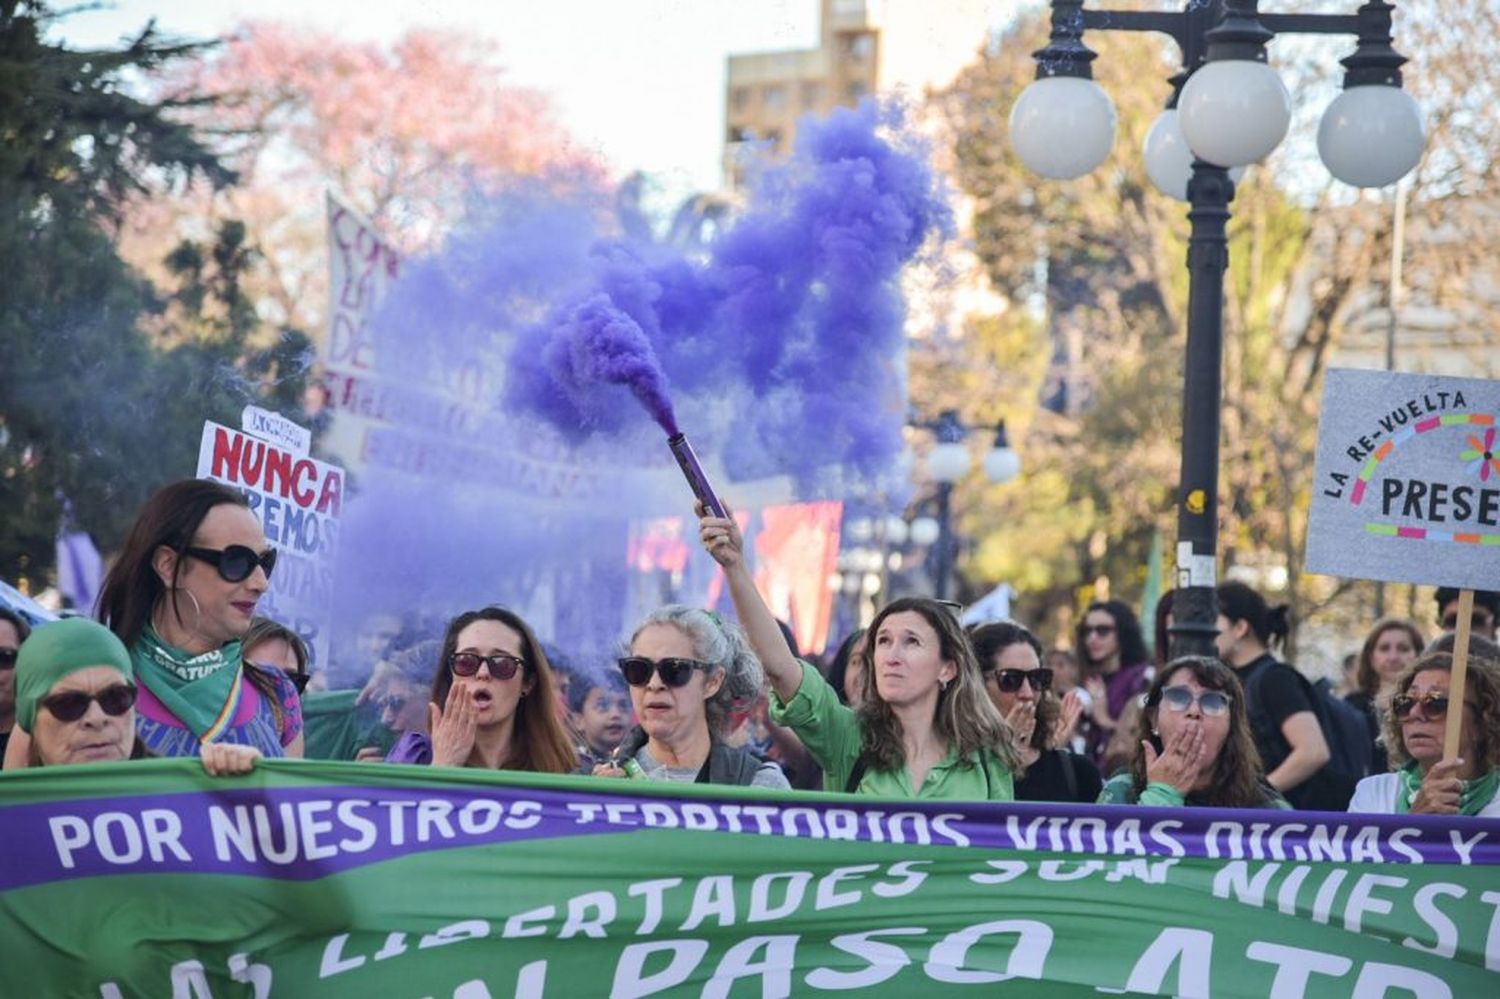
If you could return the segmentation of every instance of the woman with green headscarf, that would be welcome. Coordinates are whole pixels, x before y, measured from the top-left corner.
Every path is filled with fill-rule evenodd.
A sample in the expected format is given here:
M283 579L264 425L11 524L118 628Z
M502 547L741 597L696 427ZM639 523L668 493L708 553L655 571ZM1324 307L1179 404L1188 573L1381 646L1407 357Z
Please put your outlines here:
M133 661L122 642L103 625L79 617L45 625L34 632L21 648L16 668L16 718L18 727L29 736L28 765L32 767L108 762L141 758L149 754L136 735L134 707L138 691ZM202 754L204 768L213 775L246 773L260 754L250 747L215 744Z
M1397 772L1372 776L1359 781L1348 809L1352 812L1396 814L1400 813L1500 817L1500 681L1500 663L1484 658L1470 658L1466 672L1463 705L1450 703L1449 694L1453 657L1447 653L1428 653L1410 665L1396 680L1385 725L1385 740L1391 761L1399 765ZM1458 751L1453 758L1445 758L1444 741L1448 713L1462 711Z

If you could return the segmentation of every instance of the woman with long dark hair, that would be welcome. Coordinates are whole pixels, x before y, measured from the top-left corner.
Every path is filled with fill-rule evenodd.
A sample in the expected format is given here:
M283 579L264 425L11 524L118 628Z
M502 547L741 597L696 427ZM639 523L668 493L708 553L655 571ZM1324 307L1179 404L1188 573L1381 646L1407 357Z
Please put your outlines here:
M160 489L142 507L103 583L98 604L99 617L129 649L141 690L136 706L136 731L147 749L159 756L201 755L203 745L223 743L252 746L268 757L301 756L303 744L300 702L294 682L280 669L267 669L243 660L241 642L268 587L277 560L244 496L232 488L206 480L182 480Z
M1150 735L1140 742L1128 770L1107 781L1098 800L1106 804L1135 804L1171 807L1185 805L1236 808L1290 808L1287 802L1265 779L1248 720L1242 688L1232 670L1211 657L1188 656L1167 662L1146 692L1143 723Z
M1116 599L1091 603L1078 626L1076 636L1077 654L1089 698L1086 710L1089 728L1086 738L1086 752L1096 763L1101 765L1112 734L1119 725L1129 703L1145 689L1150 680L1151 666L1138 619L1128 606Z
M1015 757L1010 729L990 701L972 648L950 608L927 598L904 598L891 602L874 617L860 658L859 710L844 705L816 669L792 656L743 559L743 539L732 517L706 517L700 503L700 536L705 548L723 568L736 609L772 688L771 720L792 729L824 771L826 790L910 798L974 800L1013 800Z
M523 618L504 608L492 606L460 614L448 624L437 662L433 663L428 733L407 732L386 756L389 762L557 773L572 773L578 765L577 755L559 715L553 673L541 645Z

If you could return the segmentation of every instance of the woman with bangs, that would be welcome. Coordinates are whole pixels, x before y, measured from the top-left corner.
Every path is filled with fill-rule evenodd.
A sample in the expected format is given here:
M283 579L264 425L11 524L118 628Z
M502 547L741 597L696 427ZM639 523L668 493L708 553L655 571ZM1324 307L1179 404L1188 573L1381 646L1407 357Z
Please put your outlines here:
M1152 735L1141 741L1129 769L1107 780L1098 799L1100 803L1172 807L1185 806L1290 809L1288 802L1266 781L1249 724L1242 687L1231 669L1215 658L1189 655L1166 663L1147 691L1142 724Z
M772 688L771 719L793 730L824 771L826 790L904 798L1013 801L1015 757L1011 730L988 698L975 654L951 609L931 599L905 598L890 603L876 615L859 656L858 711L846 706L814 667L795 658L757 589L743 557L743 539L732 517L709 517L699 503L700 536L706 550L723 567L735 608Z
M558 774L574 772L578 758L558 713L554 676L539 641L524 620L507 609L493 606L459 614L448 624L437 661L432 663L433 677L428 707L428 733L406 732L386 757L387 762L457 767L516 770Z

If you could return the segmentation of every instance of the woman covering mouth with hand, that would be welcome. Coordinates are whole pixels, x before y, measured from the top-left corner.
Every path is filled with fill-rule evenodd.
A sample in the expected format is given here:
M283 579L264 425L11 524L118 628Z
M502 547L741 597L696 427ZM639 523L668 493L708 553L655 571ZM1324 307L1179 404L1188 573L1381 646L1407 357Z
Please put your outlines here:
M408 732L399 739L386 758L387 762L557 773L571 773L577 766L576 754L556 709L555 679L542 647L524 620L507 609L492 606L458 615L447 627L432 685L428 733Z

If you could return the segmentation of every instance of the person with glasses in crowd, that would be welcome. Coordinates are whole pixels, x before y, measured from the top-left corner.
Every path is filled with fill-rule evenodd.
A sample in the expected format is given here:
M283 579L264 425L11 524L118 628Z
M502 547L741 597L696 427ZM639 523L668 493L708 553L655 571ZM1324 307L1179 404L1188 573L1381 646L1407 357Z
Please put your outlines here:
M15 672L17 724L28 736L28 768L111 762L142 758L152 755L137 734L135 708L139 694L133 658L119 638L101 624L82 618L71 618L41 626L22 647ZM222 743L204 744L200 756L204 770L215 776L247 773L261 754L255 747Z
M1492 642L1497 640L1497 624L1500 620L1500 592L1476 590L1473 597L1473 608L1471 618L1471 632ZM1460 589L1449 587L1439 587L1434 594L1440 625L1443 632L1452 633L1457 629Z
M308 649L302 638L289 628L268 618L256 617L242 639L243 656L246 661L267 669L280 669L291 680L300 697L305 694L310 679Z
M597 777L643 777L663 781L721 784L790 790L789 782L777 764L759 758L744 747L730 746L723 738L726 721L734 708L752 705L762 690L761 667L741 628L703 609L669 604L651 613L634 631L626 653L617 663L629 690L638 723L609 760L593 769ZM771 625L784 649L785 643L773 620Z
M1142 722L1150 735L1141 741L1129 768L1106 781L1098 799L1099 803L1173 807L1185 806L1290 809L1290 805L1265 778L1248 719L1243 690L1233 670L1212 657L1186 656L1167 662L1147 690Z
M1077 627L1076 647L1087 693L1086 708L1089 726L1085 741L1087 754L1098 765L1102 765L1112 734L1128 715L1127 706L1146 688L1151 678L1151 665L1138 619L1128 606L1116 599L1091 603Z
M1396 680L1385 724L1385 738L1391 761L1399 766L1398 771L1369 776L1358 783L1349 807L1350 812L1390 814L1427 814L1500 817L1500 660L1471 656L1467 667L1458 754L1454 758L1444 759L1444 742L1448 712L1459 709L1448 699L1454 657L1449 653L1430 653L1419 658Z
M0 765L4 761L6 750L15 722L15 672L20 648L30 633L30 626L24 618L7 608L0 606Z
M1067 744L1082 708L1076 688L1060 699L1056 695L1054 670L1042 665L1042 645L1032 632L1013 620L979 625L968 632L991 701L1015 733L1017 758L1016 801L1094 802L1103 786L1099 771L1088 758L1070 751Z
M826 790L905 798L1008 801L1014 798L1015 755L1011 730L989 699L975 654L952 610L934 599L903 598L886 605L872 621L860 659L858 711L840 702L834 690L814 667L793 657L743 558L743 539L732 517L710 517L699 503L700 540L723 569L734 604L771 686L771 720L792 730L823 769Z
M505 608L490 606L458 615L448 624L438 655L427 708L428 732L408 732L400 738L387 756L386 762L570 774L577 766L577 756L556 709L555 679L540 642L523 619Z
M215 743L252 746L266 757L303 756L302 720L297 688L285 672L244 661L242 643L277 562L277 551L269 545L242 492L207 480L183 480L158 490L142 507L103 583L98 603L99 617L129 649L139 687L135 718L138 736L150 752L159 756L201 755L204 746ZM17 756L12 746L7 761Z

